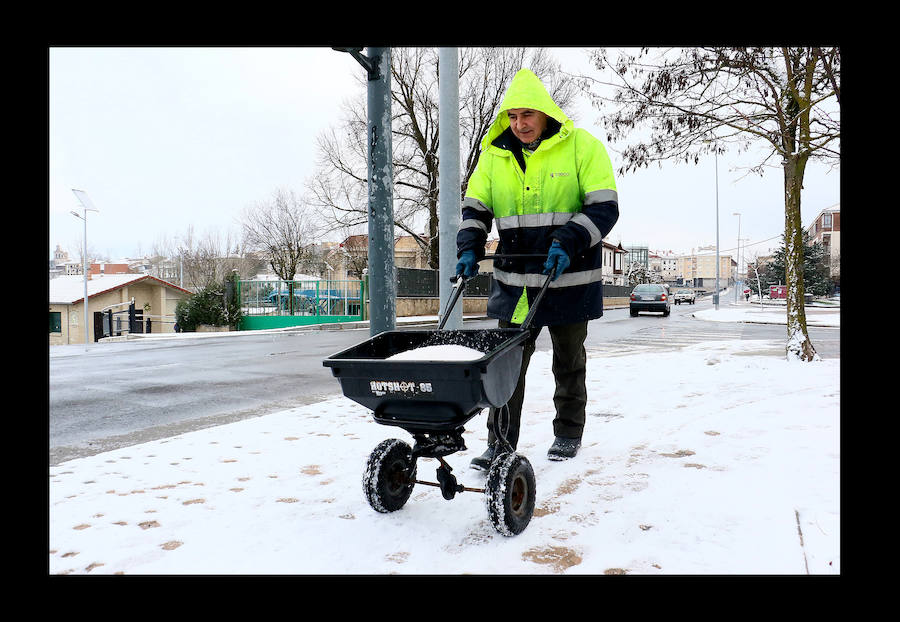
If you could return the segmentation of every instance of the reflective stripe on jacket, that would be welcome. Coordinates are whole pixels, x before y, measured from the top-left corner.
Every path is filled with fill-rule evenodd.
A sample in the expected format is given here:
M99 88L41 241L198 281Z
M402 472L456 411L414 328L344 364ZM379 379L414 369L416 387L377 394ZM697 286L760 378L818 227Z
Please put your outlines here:
M603 144L588 132L575 126L554 102L538 78L530 70L524 69L516 74L507 91L497 116L482 142L479 161L469 181L462 205L462 217L457 238L458 253L473 249L478 259L484 258L485 243L495 221L500 242L497 254L539 254L535 259L494 259L494 283L488 305L488 316L510 321L524 289L530 304L547 277L541 271L552 240L558 240L570 258L571 266L552 283L534 318L534 326L562 324L593 319L602 315L601 240L610 232L618 217L618 199L612 165ZM533 153L524 150L509 128L506 111L513 108L529 108L544 112L550 119L542 141Z

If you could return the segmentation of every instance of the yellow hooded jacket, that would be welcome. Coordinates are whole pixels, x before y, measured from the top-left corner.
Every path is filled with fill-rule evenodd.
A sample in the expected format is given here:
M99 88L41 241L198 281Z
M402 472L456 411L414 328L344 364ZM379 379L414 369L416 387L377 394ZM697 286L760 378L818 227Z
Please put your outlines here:
M523 69L516 74L506 92L497 116L482 141L479 161L469 181L462 205L462 218L457 238L458 255L467 250L474 250L477 258L482 260L487 237L495 221L500 242L497 252L507 254L538 254L544 256L533 259L494 259L494 283L488 305L488 316L519 323L546 277L542 274L544 258L554 239L558 240L570 259L570 267L551 284L533 320L534 327L593 319L602 315L602 238L609 234L618 217L618 198L611 162L602 143L585 130L577 128L553 100L537 76L529 70ZM524 148L509 128L508 109L528 108L548 114L548 127L533 154Z

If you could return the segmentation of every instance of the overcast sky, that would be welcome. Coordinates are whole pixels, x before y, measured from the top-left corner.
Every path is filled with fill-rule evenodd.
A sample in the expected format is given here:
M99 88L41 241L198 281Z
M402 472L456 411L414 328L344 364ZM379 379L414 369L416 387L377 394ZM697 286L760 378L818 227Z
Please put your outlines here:
M88 246L113 260L148 253L159 239L180 237L192 224L196 233L235 231L240 212L250 204L270 198L276 187L303 191L304 181L314 173L315 141L317 134L339 122L341 104L360 90L361 67L349 55L326 48L75 48L51 48L49 56L49 257L58 244L74 256L83 239L83 222L69 212L82 210L72 188L84 190L100 213L88 214ZM682 254L716 242L716 169L712 154L696 165L655 166L617 178L621 217L608 239ZM751 253L777 247L784 227L783 180L780 169L771 169L762 178L736 169L757 163L759 157L731 154L718 157L718 208L720 253L731 253L737 245L740 212L740 238L747 238ZM819 163L808 166L802 200L803 225L808 225L821 210L839 203L840 176ZM592 71L582 48L554 49L565 71ZM578 124L605 142L606 134L586 100L577 109ZM615 144L607 144L614 166L618 166Z

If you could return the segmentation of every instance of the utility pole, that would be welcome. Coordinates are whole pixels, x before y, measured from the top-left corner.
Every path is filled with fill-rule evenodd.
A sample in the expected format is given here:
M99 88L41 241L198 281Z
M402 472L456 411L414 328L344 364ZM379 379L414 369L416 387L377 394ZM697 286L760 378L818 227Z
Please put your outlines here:
M732 215L738 216L738 233L736 255L736 266L734 291L734 300L736 304L738 301L738 293L739 285L738 287L740 272L740 244L741 240L740 236L741 220L741 213L735 212Z
M89 197L84 191L77 189L72 190L83 209L83 217L74 211L70 212L75 216L83 220L84 224L83 276L84 296L84 343L85 351L87 351L90 343L89 329L88 288L88 271L89 267L88 254L87 231L87 211L100 212L93 205Z
M716 217L716 282L714 298L714 307L717 312L719 309L719 298L720 262L719 226L719 203L718 180L718 170L717 149L716 147L715 156L715 195Z
M439 294L440 308L445 314L452 290L450 278L455 275L456 253L456 240L460 219L459 115L458 78L458 53L456 48L440 48L439 53L439 261ZM459 299L444 326L450 329L461 329L463 300Z
M390 48L376 47L367 47L367 56L362 54L362 48L331 48L348 53L367 71L367 110L368 114L367 133L368 155L368 259L370 336L395 329L396 319L396 278L394 272L394 235L392 201L391 99L390 76Z

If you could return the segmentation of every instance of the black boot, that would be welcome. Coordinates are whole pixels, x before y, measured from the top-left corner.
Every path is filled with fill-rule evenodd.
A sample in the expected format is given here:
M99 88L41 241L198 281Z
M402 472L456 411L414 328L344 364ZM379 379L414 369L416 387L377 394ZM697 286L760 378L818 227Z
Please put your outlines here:
M556 436L554 442L548 451L548 459L556 461L566 460L576 455L581 443L581 439L559 437Z
M479 470L488 471L493 460L496 454L497 443L494 443L489 445L486 451L480 456L473 458L470 463L471 467Z

